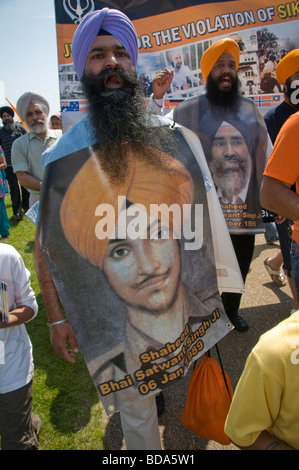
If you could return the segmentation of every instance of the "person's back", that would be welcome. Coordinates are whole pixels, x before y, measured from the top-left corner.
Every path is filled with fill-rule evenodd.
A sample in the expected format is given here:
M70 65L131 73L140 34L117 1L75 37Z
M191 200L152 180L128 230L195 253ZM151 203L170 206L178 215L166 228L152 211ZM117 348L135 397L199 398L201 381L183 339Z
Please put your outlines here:
M262 450L279 441L276 448L279 449L280 442L299 451L299 403L297 399L299 387L299 376L298 372L299 362L299 310L292 315L263 335L248 357L245 368L234 393L232 404L226 422L225 431L232 441L238 446L246 449L254 444L256 450ZM263 446L262 438L266 444ZM264 440L268 437L268 441Z

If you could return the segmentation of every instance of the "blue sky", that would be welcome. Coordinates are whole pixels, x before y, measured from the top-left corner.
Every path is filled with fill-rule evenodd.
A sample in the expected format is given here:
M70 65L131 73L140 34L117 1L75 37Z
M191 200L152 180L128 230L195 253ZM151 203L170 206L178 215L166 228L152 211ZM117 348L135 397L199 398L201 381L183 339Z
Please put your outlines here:
M1 35L0 58L0 105L8 105L6 98L15 106L18 99L24 92L31 90L38 91L46 97L50 104L50 112L54 114L60 110L57 50L56 29L54 5L54 0L0 0Z

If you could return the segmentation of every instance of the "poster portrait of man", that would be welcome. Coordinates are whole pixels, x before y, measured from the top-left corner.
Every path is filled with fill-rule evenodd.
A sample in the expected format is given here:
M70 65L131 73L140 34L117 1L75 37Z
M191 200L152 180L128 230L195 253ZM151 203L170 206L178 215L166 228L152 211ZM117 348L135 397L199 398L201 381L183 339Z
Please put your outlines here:
M229 227L248 228L257 226L260 210L256 196L258 190L257 177L253 159L253 147L249 132L245 129L247 128L234 120L232 124L224 120L218 128L212 138L211 159L209 164L223 212Z
M268 156L267 148L271 147L265 126L252 104L241 97L240 101L242 105L235 109L226 109L222 110L218 107L216 112L208 107L206 98L203 94L199 110L195 98L191 112L181 111L181 119L186 127L190 127L200 138L224 214L230 233L260 233L263 229L262 211L259 200L259 190L263 172ZM200 116L199 130L195 128L195 114Z

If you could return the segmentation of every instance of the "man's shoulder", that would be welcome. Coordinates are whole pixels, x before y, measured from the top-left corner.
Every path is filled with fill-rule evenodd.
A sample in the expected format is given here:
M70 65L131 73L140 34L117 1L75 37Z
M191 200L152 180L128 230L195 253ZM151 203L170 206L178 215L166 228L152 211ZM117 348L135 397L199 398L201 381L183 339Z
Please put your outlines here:
M60 139L62 135L62 131L61 130L53 129L48 129L48 136L55 139Z
M184 119L190 120L190 113L194 112L197 113L203 114L209 105L208 100L205 93L187 98L176 106L173 113L174 117L174 120L179 122Z
M203 93L201 94L187 98L178 105L178 107L188 107L194 104L199 104L197 105L205 104L207 101L207 97L205 93Z
M254 348L254 351L259 353L266 351L271 351L271 354L277 354L279 358L283 358L286 354L288 358L292 348L290 342L290 338L298 337L299 333L299 310L280 322L271 329L266 332L262 334L258 342Z
M299 111L298 111L288 117L288 118L283 125L281 130L285 132L283 133L291 133L295 134L296 132L296 137L298 133L299 119Z
M18 122L16 123L15 124L16 130L17 128L20 132L20 133L24 135L25 134L27 134L27 131L24 125Z
M7 260L8 258L13 259L18 259L20 256L18 252L12 245L0 243L0 252L1 260L4 256Z
M12 148L23 148L23 147L28 145L28 138L29 134L28 133L21 135L19 138L15 139L12 145Z
M49 149L44 152L42 157L43 165L45 166L48 164L65 156L80 150L92 144L90 134L85 117L77 123L72 127L64 134Z
M246 97L242 95L239 98L239 105L242 106L246 107L252 110L257 110L257 107L253 99Z

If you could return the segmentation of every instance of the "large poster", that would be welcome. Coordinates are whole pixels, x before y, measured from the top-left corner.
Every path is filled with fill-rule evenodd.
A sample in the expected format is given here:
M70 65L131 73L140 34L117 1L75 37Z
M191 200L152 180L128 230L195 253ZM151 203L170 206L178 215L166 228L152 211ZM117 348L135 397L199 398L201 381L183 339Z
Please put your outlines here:
M72 64L72 38L77 25L88 12L105 7L121 9L133 22L139 38L139 56L137 70L143 81L145 96L151 95L153 75L165 67L174 68L174 79L166 97L165 107L171 109L184 98L200 94L204 88L200 66L200 61L203 53L213 42L224 37L231 37L239 43L241 53L239 75L244 95L250 97L263 112L271 106L279 104L283 98L282 90L275 78L276 65L282 57L291 50L299 47L299 10L297 2L291 2L248 0L220 1L216 2L188 0L182 1L163 1L141 0L129 1L67 0L55 0L56 14L59 72L61 103L66 128L76 121L86 109L86 103Z
M129 169L125 180L115 182L102 165L101 148L96 151L93 145L68 154L47 165L42 189L40 231L41 244L60 298L107 414L112 413L160 390L183 377L192 363L232 330L232 326L224 311L218 288L210 217L211 205L206 194L214 191L210 181L185 136L178 127L168 131L175 140L175 153L148 147L149 154L154 154L154 162L148 162L128 145L127 152ZM222 233L225 241L226 229L224 219L218 216L213 230ZM235 257L232 247L228 242L225 250L233 263ZM215 192L212 204L219 205Z
M265 137L267 128L262 129L261 116L272 107L281 103L284 97L282 88L274 76L278 62L291 50L299 47L299 35L298 6L295 2L283 4L277 0L263 2L243 0L213 2L179 1L163 2L142 0L101 2L96 0L80 1L66 0L56 2L59 74L63 126L66 131L86 113L87 103L72 64L72 38L76 27L88 12L105 7L118 8L125 12L133 22L138 35L139 47L139 56L136 69L141 80L145 97L149 98L152 92L152 83L154 75L166 67L174 70L172 83L164 97L164 110L168 112L175 109L177 105L186 99L203 95L205 87L200 64L203 53L218 39L229 37L238 43L240 50L240 59L238 75L242 88L242 95L256 104L257 116L251 128L259 127L260 133L258 137L248 130L248 113L241 112L238 118L222 116L221 121L208 113L207 109L202 110L206 131L198 133L206 154L230 233L260 233L264 231L263 218L258 196L263 171L272 148L271 142ZM234 159L239 181L230 168L224 171L223 154L229 141L237 139L242 140L243 149L240 144L236 158L231 152L230 159ZM222 151L215 143L222 138ZM230 129L221 127L226 122L232 125ZM178 120L184 126L186 121ZM259 148L255 150L257 139Z
M233 37L239 44L241 55L239 73L244 95L256 102L256 109L281 101L281 89L275 84L266 88L269 70L273 84L276 64L287 51L298 46L295 3L283 5L275 1L261 6L256 0L247 1L214 2L144 0L102 2L94 0L55 0L61 103L64 131L74 129L67 152L47 165L43 184L41 204L41 243L59 295L107 414L112 413L161 389L183 377L194 360L202 355L230 331L232 327L224 311L219 292L220 280L226 291L240 292L242 284L226 226L215 189L211 182L206 157L195 134L180 127L167 128L175 139L178 152L174 153L165 145L163 161L169 168L156 168L161 155L153 148L147 148L157 164L149 165L128 146L127 155L129 166L128 179L115 187L101 166L101 150L84 141L89 134L84 119L88 105L72 64L72 37L77 26L87 12L107 6L121 9L133 20L139 39L139 56L137 71L142 80L145 97L151 96L153 76L167 65L175 70L174 79L165 99L165 106L169 110L187 98L201 95L204 89L200 65L202 54L213 42L222 37ZM243 217L243 207L228 207L229 218L233 224ZM226 257L225 263L218 265L214 262L218 255ZM230 270L234 272L236 281L231 282ZM258 159L256 165L263 165L265 161ZM80 137L80 145L74 148Z

